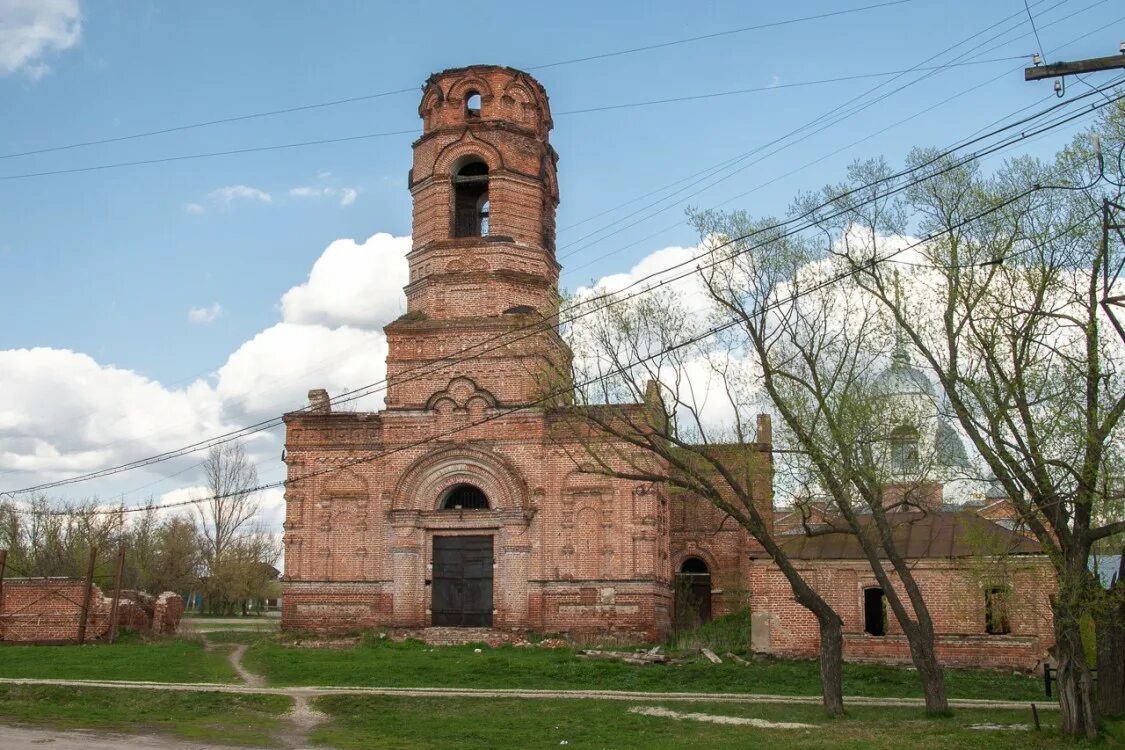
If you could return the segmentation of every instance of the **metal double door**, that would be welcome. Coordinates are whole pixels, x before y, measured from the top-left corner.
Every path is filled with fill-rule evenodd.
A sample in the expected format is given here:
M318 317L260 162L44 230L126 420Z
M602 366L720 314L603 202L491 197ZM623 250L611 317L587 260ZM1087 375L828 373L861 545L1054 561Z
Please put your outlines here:
M432 599L431 604L432 622L433 626L491 627L493 620L493 536L434 536L433 541Z

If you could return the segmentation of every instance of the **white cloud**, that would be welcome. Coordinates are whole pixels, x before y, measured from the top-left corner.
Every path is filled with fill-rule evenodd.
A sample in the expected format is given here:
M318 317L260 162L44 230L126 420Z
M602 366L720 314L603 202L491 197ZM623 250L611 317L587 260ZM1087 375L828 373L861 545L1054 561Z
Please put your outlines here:
M247 200L268 203L272 203L273 199L269 193L254 187L243 185L236 185L232 186L225 186L212 191L209 196L224 203L228 208L235 200Z
M261 331L237 348L214 373L181 388L170 388L130 370L98 362L86 354L57 349L0 350L0 488L12 489L121 463L174 448L303 406L309 389L326 387L332 395L383 380L387 343L381 329L404 310L403 286L407 278L405 258L411 239L380 233L361 243L342 239L330 244L313 265L308 279L284 294L281 321ZM109 496L128 491L127 504L143 503L149 491L169 502L182 489L199 484L198 454L109 480L77 485L57 491L74 497ZM266 431L250 437L245 446L265 482L282 477L280 431ZM381 392L340 408L374 410L382 407ZM222 311L218 305L198 308L189 318L201 321ZM263 520L273 523L281 517L276 507Z
M51 70L44 59L50 54L68 49L76 45L81 37L81 13L78 0L0 0L0 76L21 72L36 81Z
M322 187L300 186L289 190L289 196L296 199L305 199L328 198L338 200L340 206L349 206L353 204L358 196L358 189L350 187Z
M204 324L210 323L217 319L222 313L222 308L220 303L216 302L211 305L204 307L194 307L189 309L188 314L188 318L191 323Z
M699 246L671 246L649 253L627 272L604 276L589 287L580 287L575 293L580 297L596 294L616 293L628 288L630 293L661 283L681 297L689 309L703 311L709 306L709 297L697 275L691 273L704 250Z
M197 203L191 202L184 205L184 212L193 215L201 215L205 213L205 210L203 206Z
M402 291L408 280L408 266L405 258L410 246L410 238L378 233L360 245L352 240L341 239L332 243L315 263L306 282L289 290L282 298L283 319L288 322L329 325L349 325L365 328L379 328L405 311L405 302Z

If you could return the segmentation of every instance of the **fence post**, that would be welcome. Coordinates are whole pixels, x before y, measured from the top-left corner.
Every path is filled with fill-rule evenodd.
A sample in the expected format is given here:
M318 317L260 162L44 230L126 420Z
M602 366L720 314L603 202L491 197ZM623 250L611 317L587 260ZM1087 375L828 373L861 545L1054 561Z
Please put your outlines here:
M77 640L78 644L84 644L85 640L89 609L92 596L93 577L97 551L96 546L91 546L85 581L83 601L78 627Z
M1044 678L1045 694L1048 698L1052 697L1050 672L1051 668L1049 664L1044 664Z
M125 556L125 547L122 542L119 546L116 563L114 589L114 596L111 607L110 620L110 627L108 639L109 644L113 644L116 636L118 624L117 617L122 585L122 579Z

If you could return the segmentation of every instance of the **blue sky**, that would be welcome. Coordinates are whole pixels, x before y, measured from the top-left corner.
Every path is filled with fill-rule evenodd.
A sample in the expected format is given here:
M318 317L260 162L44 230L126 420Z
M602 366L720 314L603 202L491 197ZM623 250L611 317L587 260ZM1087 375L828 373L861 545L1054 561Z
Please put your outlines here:
M96 146L0 160L1 176L418 128L418 89L432 71L475 63L504 64L532 71L547 89L556 118L552 140L561 157L559 226L563 228L781 136L886 79L856 80L612 111L566 114L569 110L906 69L1010 15L1013 19L940 59L942 63L986 40L964 60L1027 56L1037 47L1020 0L921 0L859 13L574 64L537 68L548 63L873 3L869 0L822 2L325 3L227 2L173 3L0 0L0 155L404 88L412 93ZM185 396L195 382L218 388L215 375L240 348L283 323L349 325L325 312L293 312L293 288L318 289L309 272L335 240L356 240L338 251L336 261L359 258L377 276L395 255L390 240L358 250L374 234L409 235L410 207L406 184L411 134L336 144L23 179L0 179L0 271L4 292L0 353L35 348L84 356L91 373L132 373L133 381ZM839 179L852 158L882 154L897 164L914 145L944 145L1050 94L1050 82L1024 83L1019 59L947 68L848 119L731 177L687 202L701 208L724 204L760 214L783 213L796 193ZM60 460L20 463L32 427L52 436L93 418L94 397L74 398L74 412L40 413L34 405L88 382L66 359L22 359L22 405L0 404L0 489L37 476L56 476L160 446L127 433L121 452L98 452L94 436L114 438L113 429L88 431L83 460L67 461L66 439L33 450ZM565 287L629 269L663 247L694 243L680 203L594 245L578 238L650 202L651 198L559 233ZM1124 9L1114 0L1031 0L1048 60L1112 55L1125 35ZM274 405L291 409L332 363L316 363L320 343L310 343L304 362L265 358L288 384ZM877 137L788 177L780 176L993 77L998 79ZM194 420L175 439L260 413L198 399L225 414ZM1073 130L1028 145L1030 152L1051 153ZM72 493L121 491L125 485L112 482Z

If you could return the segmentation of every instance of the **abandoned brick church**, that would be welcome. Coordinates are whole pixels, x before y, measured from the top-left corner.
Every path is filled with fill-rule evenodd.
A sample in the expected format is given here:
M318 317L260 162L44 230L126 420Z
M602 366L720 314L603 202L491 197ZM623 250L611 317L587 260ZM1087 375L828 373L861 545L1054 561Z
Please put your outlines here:
M309 408L287 415L286 458L290 478L313 477L287 486L282 625L289 630L350 631L374 627L472 626L653 640L667 636L677 618L675 591L685 591L696 622L750 603L757 649L782 654L815 654L817 632L755 540L706 502L645 483L580 472L574 433L559 427L560 409L536 406L544 364L565 368L571 355L555 327L533 325L556 312L559 267L554 254L558 156L548 141L552 121L545 89L528 74L502 66L475 66L436 73L426 83L419 107L424 132L414 144L409 186L414 203L406 314L385 327L389 349L384 410L377 413L333 412L327 392L311 390ZM1039 614L1046 597L1041 555L1028 543L1017 577L1003 583L1005 632L992 633L996 592L966 579L956 546L916 545L926 562L925 585L943 600L934 608L943 652L951 662L988 662L1032 666L1049 645L1050 623ZM845 619L851 657L908 660L906 645L891 623L870 628L873 576L845 551L806 544L795 555ZM756 443L742 447L758 476L763 514L773 520L770 420L761 418ZM641 403L612 408L643 409Z

